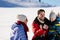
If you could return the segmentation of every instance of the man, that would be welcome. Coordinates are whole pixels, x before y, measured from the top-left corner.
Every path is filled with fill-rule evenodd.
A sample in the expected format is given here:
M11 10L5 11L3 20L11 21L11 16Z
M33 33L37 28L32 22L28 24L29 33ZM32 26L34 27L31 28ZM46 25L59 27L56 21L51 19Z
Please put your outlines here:
M18 17L16 18L18 18L17 22L13 24L11 28L12 30L12 36L11 34L12 38L11 36L10 40L28 40L27 31L28 33L27 21L28 21L26 16L24 15L18 15Z
M39 9L41 10L38 10L38 15L33 22L33 24L32 24L34 36L33 36L32 40L47 40L47 36L48 30L49 21L45 16L45 11L43 9Z

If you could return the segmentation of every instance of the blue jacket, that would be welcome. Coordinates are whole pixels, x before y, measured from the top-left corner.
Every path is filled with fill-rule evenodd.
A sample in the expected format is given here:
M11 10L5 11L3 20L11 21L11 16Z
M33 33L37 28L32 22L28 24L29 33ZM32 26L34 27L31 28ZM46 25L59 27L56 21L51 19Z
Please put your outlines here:
M58 24L56 25L56 31L60 35L60 18L59 17L57 17ZM59 25L58 24L59 24Z
M11 28L12 30L12 34L10 40L27 40L25 33L24 28L22 24L18 25L16 23L14 24L13 24Z

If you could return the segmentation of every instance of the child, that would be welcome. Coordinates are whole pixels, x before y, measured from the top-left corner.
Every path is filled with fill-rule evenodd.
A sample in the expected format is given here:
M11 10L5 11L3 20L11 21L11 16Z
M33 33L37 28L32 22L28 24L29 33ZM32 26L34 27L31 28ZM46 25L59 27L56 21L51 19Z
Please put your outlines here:
M51 40L55 40L55 28L56 30L55 24L59 23L58 22L56 19L56 14L52 11L50 14L50 23L49 30L48 35L49 33L49 38L47 39Z
M13 31L11 36L13 36L9 39L12 40L28 40L27 31L28 33L27 21L28 21L26 16L24 15L18 15L18 17L16 18L18 18L17 22L13 24L11 28L12 30Z

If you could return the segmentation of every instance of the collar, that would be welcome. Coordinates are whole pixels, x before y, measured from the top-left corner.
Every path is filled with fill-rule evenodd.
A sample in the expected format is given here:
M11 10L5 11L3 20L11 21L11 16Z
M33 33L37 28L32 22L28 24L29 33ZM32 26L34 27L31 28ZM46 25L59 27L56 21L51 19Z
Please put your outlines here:
M42 23L44 23L44 22L37 17L38 21Z

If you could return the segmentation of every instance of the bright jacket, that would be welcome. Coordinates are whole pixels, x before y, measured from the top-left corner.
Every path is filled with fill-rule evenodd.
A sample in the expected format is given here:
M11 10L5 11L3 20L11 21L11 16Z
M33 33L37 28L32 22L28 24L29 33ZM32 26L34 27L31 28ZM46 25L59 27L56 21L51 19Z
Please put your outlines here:
M43 35L45 31L45 35L47 35L48 31L48 29L46 30L44 29L40 29L40 25L44 26L42 25L45 25L43 24L49 25L49 22L47 18L44 19L45 23L44 21L44 24L39 21L37 18L37 16L33 22L32 27L32 28L34 35L32 39L33 40L35 37Z
M23 24L21 23L23 22L19 22L14 24L13 24L11 28L12 30L12 34L10 40L28 40L25 29Z

